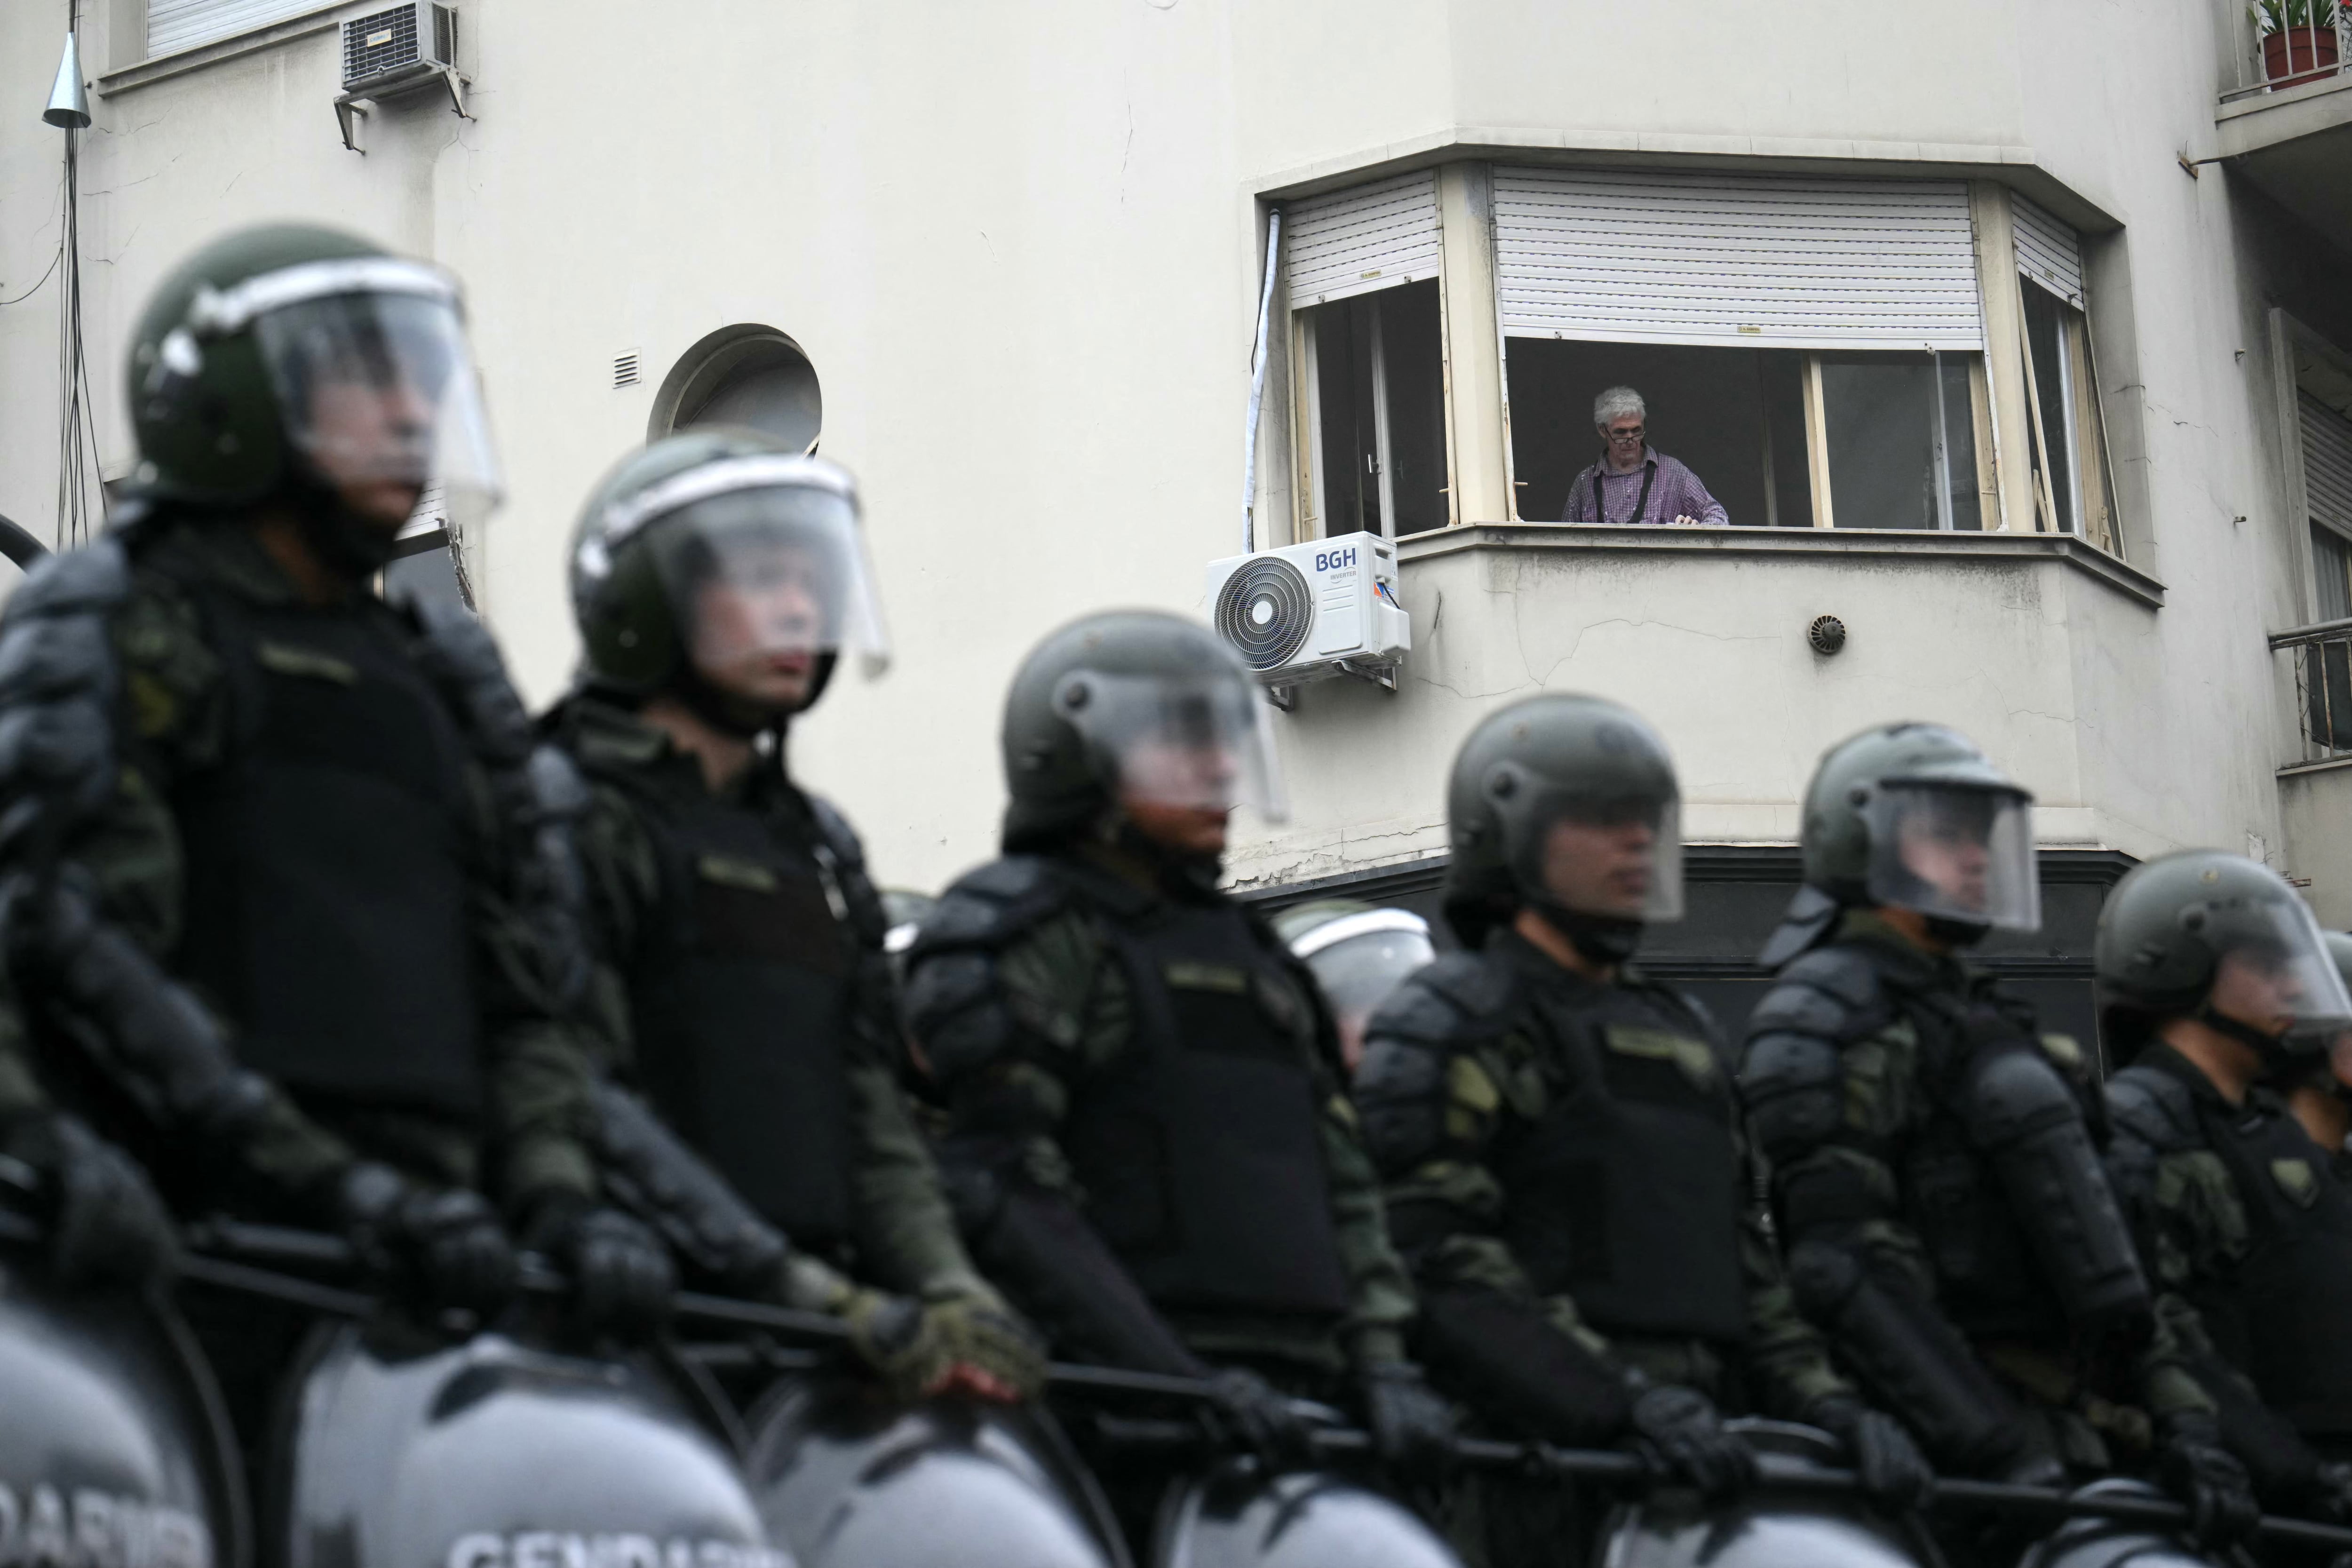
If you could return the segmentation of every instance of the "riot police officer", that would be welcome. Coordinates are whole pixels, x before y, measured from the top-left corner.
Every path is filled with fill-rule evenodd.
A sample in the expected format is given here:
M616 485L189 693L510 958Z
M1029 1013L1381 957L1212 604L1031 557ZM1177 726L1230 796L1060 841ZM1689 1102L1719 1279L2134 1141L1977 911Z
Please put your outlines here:
M1071 1352L1122 1366L1213 1377L1220 1406L1236 1432L1278 1460L1302 1458L1300 1419L1276 1386L1323 1396L1354 1387L1386 1458L1412 1465L1438 1458L1451 1436L1448 1415L1403 1352L1413 1294L1383 1228L1377 1188L1343 1096L1332 1023L1310 977L1260 920L1217 889L1231 810L1279 810L1265 703L1248 670L1207 629L1171 614L1139 611L1093 614L1058 630L1028 655L1013 679L1002 731L1008 805L1001 858L953 884L908 953L909 1026L939 1080L950 1124L942 1157L979 1259Z
M2336 1033L2324 1052L2311 1053L2307 1058L2283 1063L2278 1083L2291 1111L2316 1144L2329 1154L2331 1165L2342 1175L2352 1180L2352 1030ZM2352 994L2352 934L2328 931L2322 935L2347 994Z
M1352 899L1319 899L1285 910L1273 921L1274 930L1314 976L1332 1013L1345 1066L1351 1077L1362 1057L1366 1026L1377 1008L1399 984L1436 956L1426 920L1410 910L1394 907L1377 908Z
M799 1255L788 1265L774 1235L741 1230L709 1261L730 1284L846 1315L865 1352L907 1395L953 1388L1004 1399L1028 1393L1043 1373L1032 1338L971 1265L898 1083L898 1005L884 942L888 922L856 834L832 805L795 785L786 769L788 724L819 699L844 656L878 668L887 654L849 475L752 432L708 429L669 437L625 459L590 496L574 537L570 582L585 655L580 685L549 723L592 787L578 833L602 968L599 1013L618 1068ZM897 1295L851 1286L850 1268Z
M1873 1489L1908 1504L1930 1478L1901 1426L1862 1405L1789 1300L1759 1209L1727 1046L1698 1002L1644 975L1633 961L1646 925L1682 912L1678 786L1664 742L1636 713L1604 698L1547 692L1489 714L1463 744L1450 775L1446 913L1467 951L1444 956L1406 981L1374 1016L1354 1088L1367 1147L1384 1176L1391 1228L1417 1271L1427 1360L1475 1409L1557 1442L1639 1442L1681 1480L1721 1496L1753 1479L1754 1458L1717 1415L1725 1402L1825 1426L1846 1439Z
M2335 1037L2352 1028L2352 1002L2314 919L2294 889L2270 868L2221 851L2181 851L2137 867L2115 887L2101 915L2095 958L2109 1048L2137 1054L2107 1087L2116 1132L2107 1161L2157 1285L2190 1301L2223 1365L2203 1368L2235 1448L2247 1458L2265 1498L2285 1507L2352 1509L2352 1480L2318 1458L2352 1458L2352 1361L2342 1329L2352 1302L2352 1192L2332 1159L2341 1150L2316 1144L2290 1110L2278 1087L2326 1068Z
M2253 1509L2243 1469L2220 1444L2211 1402L2182 1365L2176 1335L2159 1321L2099 1155L2092 1121L2097 1104L2075 1044L2039 1033L2031 1010L1959 957L1992 929L2033 930L2040 921L2028 794L1958 732L1932 724L1897 722L1854 736L1826 753L1803 798L1803 888L1763 955L1780 975L1751 1016L1739 1068L1753 1130L1773 1168L1773 1199L1798 1301L1871 1391L1920 1436L1938 1467L1968 1474L2048 1481L2112 1465L2111 1442L2133 1457L2151 1450L2159 1478L2189 1502L2202 1531L2224 1534L2251 1523Z
M586 1058L566 1017L583 975L577 941L548 891L547 810L531 781L529 724L488 636L463 610L386 605L371 586L428 483L436 483L461 528L495 501L498 481L451 278L328 229L282 226L238 232L205 247L168 275L137 322L127 375L139 453L128 506L100 542L37 566L8 604L0 649L0 782L13 804L0 847L8 948L45 1080L162 1173L174 1199L340 1231L386 1282L428 1305L492 1308L510 1288L515 1258L499 1208L582 1280L582 1300L611 1325L646 1321L667 1298L667 1263L651 1234L604 1206L585 1140ZM291 1339L284 1326L240 1307L208 1336L249 1433Z

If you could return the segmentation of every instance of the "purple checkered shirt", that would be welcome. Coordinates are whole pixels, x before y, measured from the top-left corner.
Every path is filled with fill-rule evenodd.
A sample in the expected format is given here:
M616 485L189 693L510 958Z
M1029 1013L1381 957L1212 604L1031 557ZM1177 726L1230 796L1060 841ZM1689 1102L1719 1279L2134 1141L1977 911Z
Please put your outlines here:
M1604 460L1585 468L1573 480L1560 521L1574 523L1596 522L1664 524L1679 516L1690 516L1703 524L1720 526L1728 524L1727 514L1692 470L1680 461L1644 446L1644 466L1622 475L1608 472ZM1657 468L1642 517L1632 517L1648 466ZM1600 474L1605 518L1593 515L1594 476Z

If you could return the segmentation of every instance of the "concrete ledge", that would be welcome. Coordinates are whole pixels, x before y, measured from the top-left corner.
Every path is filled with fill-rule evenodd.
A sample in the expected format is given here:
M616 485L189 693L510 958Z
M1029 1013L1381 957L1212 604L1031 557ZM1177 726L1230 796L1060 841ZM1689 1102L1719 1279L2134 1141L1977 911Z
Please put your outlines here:
M145 60L123 69L100 76L92 84L99 96L110 97L335 27L345 0L334 0L329 5L248 31Z
M2258 92L2217 106L2218 153L2223 157L2242 156L2284 142L2352 123L2352 72L2342 72L2327 79L2307 83L2279 92Z
M2164 584L2071 534L1885 530L1737 527L1712 528L1518 522L1469 524L1410 535L1399 542L1399 559L1407 563L1468 550L1522 550L1580 552L1606 554L1693 553L1748 558L1908 560L1927 563L1955 560L1979 562L2061 562L2150 609L2163 607Z

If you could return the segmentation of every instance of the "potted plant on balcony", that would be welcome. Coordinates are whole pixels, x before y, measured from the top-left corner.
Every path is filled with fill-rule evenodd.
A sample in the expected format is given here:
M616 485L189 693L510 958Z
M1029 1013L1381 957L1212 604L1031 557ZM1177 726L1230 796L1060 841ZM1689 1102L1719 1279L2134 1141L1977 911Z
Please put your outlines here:
M2337 0L2257 0L2248 8L2260 42L2265 79L2271 90L2276 91L2334 75L2339 68L2341 42L2337 28Z

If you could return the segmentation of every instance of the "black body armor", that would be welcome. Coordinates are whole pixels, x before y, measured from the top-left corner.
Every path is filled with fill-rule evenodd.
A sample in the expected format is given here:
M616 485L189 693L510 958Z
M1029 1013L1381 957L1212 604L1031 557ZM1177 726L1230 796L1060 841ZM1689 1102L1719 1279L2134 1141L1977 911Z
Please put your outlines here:
M173 800L188 860L187 908L177 967L238 1023L237 1050L247 1064L283 1083L299 1097L472 1117L482 1099L468 885L475 871L467 820L467 737L416 660L414 631L396 612L373 601L331 609L253 605L206 586L194 590L223 665L227 734L221 765L182 779Z

